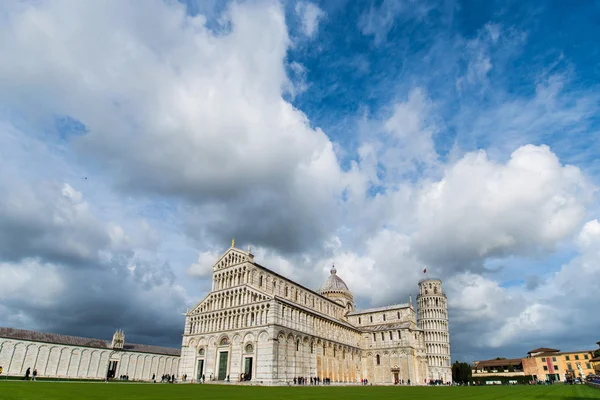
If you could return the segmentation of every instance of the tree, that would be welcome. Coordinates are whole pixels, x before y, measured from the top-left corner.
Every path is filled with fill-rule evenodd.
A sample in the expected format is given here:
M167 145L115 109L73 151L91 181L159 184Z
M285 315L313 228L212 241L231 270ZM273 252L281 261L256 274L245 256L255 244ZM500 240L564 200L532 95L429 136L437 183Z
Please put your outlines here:
M452 366L452 378L454 382L466 383L470 381L472 376L472 369L471 365L465 362L460 362L456 361Z

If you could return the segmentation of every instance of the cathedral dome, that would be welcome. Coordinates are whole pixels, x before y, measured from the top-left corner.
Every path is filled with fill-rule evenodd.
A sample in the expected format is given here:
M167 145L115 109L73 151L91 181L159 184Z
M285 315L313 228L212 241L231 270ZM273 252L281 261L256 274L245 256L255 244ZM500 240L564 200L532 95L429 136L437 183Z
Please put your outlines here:
M330 271L330 275L327 280L325 284L319 291L319 293L334 291L339 292L339 291L346 292L350 292L347 286L343 280L337 275L337 271L333 265Z

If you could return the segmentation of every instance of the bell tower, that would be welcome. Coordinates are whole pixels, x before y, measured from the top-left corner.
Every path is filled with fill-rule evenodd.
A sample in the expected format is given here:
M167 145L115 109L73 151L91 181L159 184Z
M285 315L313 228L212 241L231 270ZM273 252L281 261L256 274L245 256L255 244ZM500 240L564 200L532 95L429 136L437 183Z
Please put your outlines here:
M428 379L438 379L444 382L452 381L449 332L448 321L447 298L442 289L442 280L432 278L419 281L419 294L417 298L418 322L418 327L424 331L427 357L429 369L429 374Z

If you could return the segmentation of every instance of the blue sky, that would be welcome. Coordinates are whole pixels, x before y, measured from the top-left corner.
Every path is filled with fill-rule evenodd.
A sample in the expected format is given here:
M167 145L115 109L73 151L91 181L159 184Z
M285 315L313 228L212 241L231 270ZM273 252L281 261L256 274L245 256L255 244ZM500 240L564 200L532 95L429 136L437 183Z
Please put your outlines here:
M600 118L598 23L600 3L435 1L315 2L238 1L148 2L144 10L135 2L79 3L58 1L7 2L0 10L0 222L1 325L105 338L121 327L133 340L177 346L183 325L181 313L201 299L209 289L211 265L235 237L240 247L252 246L258 262L315 289L324 282L333 261L361 308L405 301L416 294L423 267L443 280L450 304L453 359L469 360L500 356L515 357L541 345L564 349L588 348L597 341L598 322L591 320L594 285L600 276L598 206Z

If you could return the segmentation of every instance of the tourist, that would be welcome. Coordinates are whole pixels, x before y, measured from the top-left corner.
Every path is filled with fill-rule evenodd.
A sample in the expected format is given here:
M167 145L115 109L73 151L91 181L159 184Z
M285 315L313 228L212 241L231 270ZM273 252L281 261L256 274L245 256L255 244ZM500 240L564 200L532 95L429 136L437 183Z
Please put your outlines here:
M33 373L32 377L33 375L33 381L36 381L37 373L37 369L34 369Z

